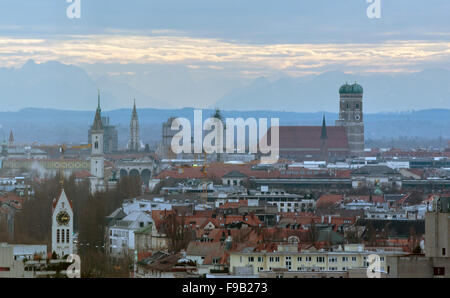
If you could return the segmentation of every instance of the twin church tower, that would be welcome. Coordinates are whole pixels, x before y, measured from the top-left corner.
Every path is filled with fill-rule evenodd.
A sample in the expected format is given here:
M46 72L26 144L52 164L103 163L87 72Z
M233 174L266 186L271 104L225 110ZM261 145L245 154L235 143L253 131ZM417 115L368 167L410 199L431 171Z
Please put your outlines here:
M91 175L90 179L91 189L91 193L105 190L104 163L104 127L101 116L100 97L100 91L98 94L98 104L94 119L94 121L90 131L91 155ZM131 152L138 152L141 146L139 136L139 123L137 114L135 100L134 102L130 125L130 138L128 142L128 150Z

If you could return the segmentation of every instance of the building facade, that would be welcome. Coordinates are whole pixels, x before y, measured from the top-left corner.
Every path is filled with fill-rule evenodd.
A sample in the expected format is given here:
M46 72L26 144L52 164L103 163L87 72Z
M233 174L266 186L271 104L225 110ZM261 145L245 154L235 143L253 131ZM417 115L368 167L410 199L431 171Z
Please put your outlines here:
M52 252L55 252L58 257L62 257L73 253L73 213L72 204L67 197L63 188L62 187L61 192L59 197L53 201L52 210Z

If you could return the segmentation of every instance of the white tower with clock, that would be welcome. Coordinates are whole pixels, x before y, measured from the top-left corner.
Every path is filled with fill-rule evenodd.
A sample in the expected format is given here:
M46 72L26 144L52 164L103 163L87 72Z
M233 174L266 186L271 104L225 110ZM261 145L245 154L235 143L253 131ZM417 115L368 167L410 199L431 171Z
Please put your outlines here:
M53 200L52 209L52 253L55 252L60 258L73 253L73 212L72 205L70 201L67 197L63 188L58 198Z

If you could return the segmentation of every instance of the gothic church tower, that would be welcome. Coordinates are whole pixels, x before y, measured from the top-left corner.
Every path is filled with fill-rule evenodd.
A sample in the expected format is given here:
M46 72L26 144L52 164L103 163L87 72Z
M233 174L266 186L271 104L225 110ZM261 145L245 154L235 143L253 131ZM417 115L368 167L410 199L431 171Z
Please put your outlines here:
M139 125L137 113L136 108L135 101L134 99L134 103L130 125L130 137L129 141L128 146L129 151L134 152L138 152L140 147L139 132Z
M363 107L363 88L357 83L350 85L346 83L340 87L339 91L340 95L340 105L339 120L336 120L336 126L344 126L346 129L351 155L356 157L358 156L362 156L365 148L364 137Z
M90 181L91 183L90 188L92 195L96 192L104 190L104 155L103 136L104 132L102 123L101 118L100 97L100 93L98 93L98 105L95 116L91 132L91 145L92 143L91 152L91 175Z

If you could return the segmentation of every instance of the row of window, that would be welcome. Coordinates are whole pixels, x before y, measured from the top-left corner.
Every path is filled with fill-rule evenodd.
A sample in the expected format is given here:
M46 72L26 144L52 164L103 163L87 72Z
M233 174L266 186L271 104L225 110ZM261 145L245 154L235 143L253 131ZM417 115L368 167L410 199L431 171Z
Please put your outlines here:
M70 243L70 230L68 229L57 229L56 234L56 242L59 243Z
M310 256L306 256L304 257L300 256L296 258L298 262L302 262L304 258L305 263L306 262L312 262L312 257ZM280 262L280 257L278 256L270 256L269 258L269 262ZM323 256L320 256L316 257L316 262L319 263L324 263L325 261L325 257ZM338 262L338 257L329 257L327 262L334 263ZM340 258L342 262L347 262L349 261L349 257L345 256ZM255 258L254 256L249 256L248 258L248 262L254 262ZM257 262L263 262L264 257L262 256L258 256L257 258ZM351 262L355 262L357 261L357 257L351 257ZM287 255L286 260L286 261L290 261L292 257L288 256ZM384 257L380 257L380 261L384 261ZM240 261L242 264L242 258L241 256ZM364 260L368 259L364 256Z

